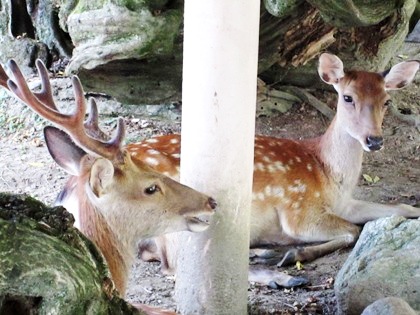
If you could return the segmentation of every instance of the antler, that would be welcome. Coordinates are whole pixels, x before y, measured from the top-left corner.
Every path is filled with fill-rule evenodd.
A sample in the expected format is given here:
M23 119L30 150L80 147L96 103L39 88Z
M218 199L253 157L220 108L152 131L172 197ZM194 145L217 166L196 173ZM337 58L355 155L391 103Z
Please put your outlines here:
M125 134L123 119L119 118L115 134L112 139L105 141L98 140L107 138L103 132L98 127L97 109L95 101L92 98L89 103L91 111L86 123L84 125L84 119L86 112L86 103L82 86L77 76L72 76L72 81L76 104L76 110L71 114L66 114L59 112L52 97L51 86L46 68L42 61L37 60L36 64L42 84L42 88L40 92L32 92L29 88L27 83L23 75L15 61L11 60L7 64L14 77L14 81L9 78L3 68L0 65L0 84L11 92L38 114L56 125L67 132L77 144L90 153L104 157L110 160L115 160L121 162L123 158L122 144ZM86 133L85 126L89 133L89 135Z

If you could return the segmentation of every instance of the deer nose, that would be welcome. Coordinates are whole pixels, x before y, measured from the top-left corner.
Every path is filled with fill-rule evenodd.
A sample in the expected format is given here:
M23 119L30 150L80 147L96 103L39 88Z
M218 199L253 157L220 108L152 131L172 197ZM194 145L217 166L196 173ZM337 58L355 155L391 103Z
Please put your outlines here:
M217 202L211 197L209 197L208 200L208 204L213 211L217 206Z
M368 136L366 139L366 143L368 148L372 151L376 151L381 149L383 146L383 137L372 136Z

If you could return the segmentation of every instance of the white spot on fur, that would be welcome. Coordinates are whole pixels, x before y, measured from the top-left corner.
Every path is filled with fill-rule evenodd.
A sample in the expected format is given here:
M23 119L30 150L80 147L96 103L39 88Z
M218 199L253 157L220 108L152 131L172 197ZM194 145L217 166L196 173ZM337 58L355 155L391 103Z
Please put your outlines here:
M309 163L307 165L307 169L308 171L312 171L313 169L312 165Z
M316 198L320 198L320 191L319 193L318 191L314 193L314 195Z
M296 193L304 193L306 190L306 185L301 182L301 180L295 180L294 183L295 184L288 187L288 191Z
M155 143L159 142L158 139L154 138L150 138L150 139L145 140L145 142L150 143Z
M295 160L299 163L302 161L300 157L298 156L297 157L296 155Z
M265 195L269 197L272 195L272 189L270 185L267 185L264 190Z
M260 192L258 193L257 194L257 199L260 199L258 200L264 201L265 200L265 196L264 193Z
M257 200L264 201L265 197L264 193L260 192L258 193L254 193L252 194L252 198L253 200Z
M276 168L273 164L268 164L267 167L269 173L276 173L277 169Z
M272 162L270 158L268 156L265 156L261 159L265 162L270 163Z
M284 165L281 161L275 161L274 164L275 168L278 170L283 172L284 173L288 172L287 171L287 170Z
M179 143L179 139L177 138L173 138L169 141L171 144L175 144Z
M179 153L175 153L170 155L173 156L171 157L178 159L180 158L180 154Z
M254 166L255 170L259 170L259 171L263 172L265 171L265 167L263 163L259 162L254 164L256 165Z
M158 166L160 163L158 159L151 157L146 157L144 161L145 161L145 163L150 165L153 166Z
M158 151L153 149L149 149L148 151L147 149L147 153L151 155L158 155L161 153Z
M276 186L271 188L272 194L272 196L277 196L275 197L283 198L285 193L285 191L283 187L279 186Z

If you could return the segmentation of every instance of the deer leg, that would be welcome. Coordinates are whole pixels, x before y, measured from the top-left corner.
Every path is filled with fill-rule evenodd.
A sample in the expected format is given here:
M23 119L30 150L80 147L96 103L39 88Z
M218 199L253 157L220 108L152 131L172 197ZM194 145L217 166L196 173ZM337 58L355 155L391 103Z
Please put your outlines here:
M389 205L370 202L352 199L342 213L337 214L341 217L353 223L358 224L363 224L371 220L372 220L393 215L399 215L403 216L407 218L416 218L420 217L420 208L415 207L405 204Z
M282 247L270 248L251 248L250 251L249 256L251 265L252 264L256 264L275 265L282 259L289 250L291 246L280 246Z
M309 282L307 278L301 277L296 277L288 275L285 273L273 270L262 269L258 269L253 266L249 268L248 281L252 282L256 282L276 289L280 287L284 287L288 288L300 286L307 284Z
M312 261L319 257L326 255L339 249L347 247L351 245L355 242L356 238L348 237L344 236L318 245L314 245L297 248L290 249L282 258L277 264L278 267L282 267L294 264L298 261L302 262L307 261Z
M302 242L326 242L322 244L309 246L299 248L295 248L288 251L283 258L276 266L282 266L294 263L298 261L310 261L330 253L338 249L347 247L353 244L358 238L360 231L359 227L329 212L312 212L311 215L303 215L297 218L296 215L287 215L287 212L281 219L281 223L284 230L292 237ZM296 221L299 223L293 225Z

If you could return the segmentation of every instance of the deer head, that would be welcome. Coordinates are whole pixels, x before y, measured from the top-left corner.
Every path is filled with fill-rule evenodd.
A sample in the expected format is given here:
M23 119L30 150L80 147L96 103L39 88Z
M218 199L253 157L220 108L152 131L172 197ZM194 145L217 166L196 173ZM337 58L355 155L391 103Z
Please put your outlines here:
M419 62L415 61L406 61L393 66L390 70L383 73L378 73L362 71L344 71L343 63L337 56L325 53L320 56L319 63L318 72L322 80L328 84L332 85L338 93L337 114L337 124L345 127L345 131L352 137L357 140L365 151L375 151L383 148L382 124L385 112L391 103L390 97L387 91L399 89L403 88L413 80L416 73L419 68Z
M33 93L29 88L17 64L12 60L7 64L15 79L8 79L4 70L0 69L0 83L36 112L60 128L49 127L45 128L45 138L51 155L57 163L72 175L78 177L77 186L81 199L86 198L104 217L114 231L127 245L132 246L141 238L171 232L187 230L197 232L205 230L208 226L208 219L214 212L217 203L211 198L154 171L144 163L131 157L122 146L125 130L122 118L119 119L115 134L112 139L107 140L102 131L98 128L96 102L92 99L89 103L91 108L90 115L85 123L86 104L81 83L76 76L72 78L75 95L76 109L73 114L64 114L58 111L53 99L47 71L43 63L38 60L36 64L42 83L42 91Z

